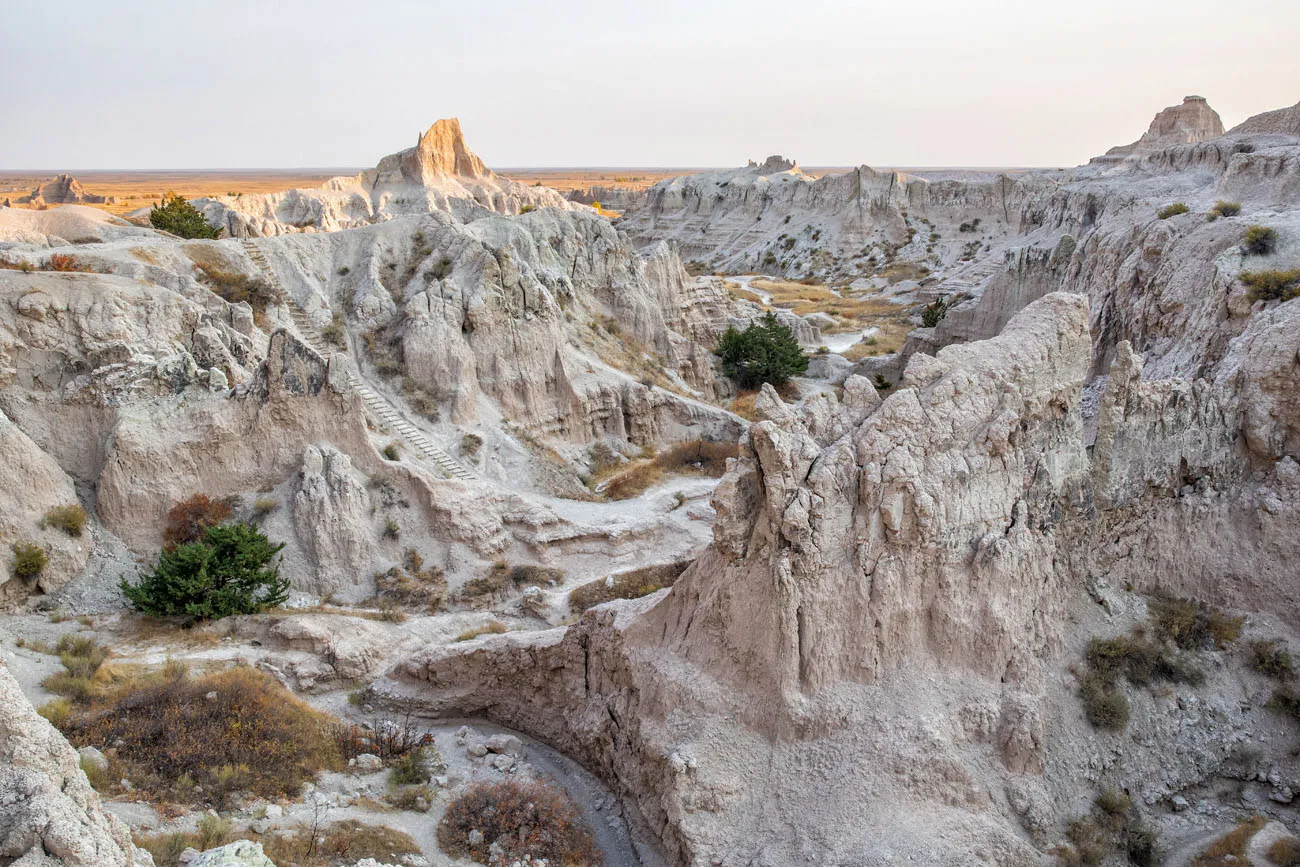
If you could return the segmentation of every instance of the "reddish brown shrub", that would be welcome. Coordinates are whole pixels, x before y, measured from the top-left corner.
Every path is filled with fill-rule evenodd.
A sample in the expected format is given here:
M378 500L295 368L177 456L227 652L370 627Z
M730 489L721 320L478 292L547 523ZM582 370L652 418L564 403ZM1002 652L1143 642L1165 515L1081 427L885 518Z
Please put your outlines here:
M234 513L231 499L215 500L205 494L197 494L174 505L167 514L167 524L163 533L165 541L169 544L184 544L201 540L207 529L229 521Z
M449 804L437 830L438 842L444 851L455 856L466 856L486 865L493 843L500 847L507 862L519 859L545 859L550 863L560 865L595 865L600 863L590 832L583 824L577 808L562 790L548 784L506 781L497 783L478 783L471 786ZM470 835L476 829L483 835L480 842L471 844Z

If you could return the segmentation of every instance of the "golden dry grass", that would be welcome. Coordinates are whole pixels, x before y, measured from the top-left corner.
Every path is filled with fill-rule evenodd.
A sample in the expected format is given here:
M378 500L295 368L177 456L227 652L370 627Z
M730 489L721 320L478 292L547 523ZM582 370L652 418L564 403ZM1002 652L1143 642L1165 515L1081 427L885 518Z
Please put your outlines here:
M1241 823L1235 828L1209 845L1203 853L1192 860L1191 867L1225 867L1229 865L1246 863L1244 856L1251 840L1264 826L1268 820L1258 815Z
M88 206L119 214L154 205L168 192L175 192L188 199L221 196L231 193L256 194L277 192L294 188L319 186L331 177L357 173L351 170L342 169L335 171L292 170L187 172L181 171L137 172L93 171L72 173L90 194L117 197L117 203ZM0 176L0 198L25 196L41 183L53 177L52 173L15 173Z
M869 327L877 328L873 344L858 344L843 354L850 360L855 361L867 356L893 353L901 349L907 335L914 327L910 320L911 307L892 303L880 293L850 293L847 289L839 296L824 285L775 280L755 279L750 285L771 295L773 306L788 309L802 317L818 311L835 317L836 325L824 330L829 333L859 331ZM756 299L737 285L729 291L733 298Z
M694 474L720 478L725 471L727 459L738 456L738 445L733 442L713 442L702 440L692 440L675 444L659 454L617 468L603 478L599 475L593 478L593 484L603 482L600 489L606 498L612 500L629 499L640 495L669 475Z

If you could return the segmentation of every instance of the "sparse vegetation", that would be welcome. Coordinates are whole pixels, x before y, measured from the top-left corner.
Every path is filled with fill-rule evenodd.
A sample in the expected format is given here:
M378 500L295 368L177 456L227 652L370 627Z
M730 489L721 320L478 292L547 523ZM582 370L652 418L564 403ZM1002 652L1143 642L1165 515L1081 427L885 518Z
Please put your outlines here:
M447 278L452 273L453 265L451 258L444 255L434 264L426 274L426 278L434 280L441 280Z
M199 266L201 274L201 281L217 295L232 304L243 303L249 304L253 311L255 320L259 326L264 326L267 308L281 304L282 298L272 285L262 278L222 269L214 265L201 263Z
M1189 209L1186 203L1178 202L1169 205L1158 211L1157 215L1159 219L1164 220L1180 214L1187 213Z
M1267 641L1257 640L1250 643L1248 661L1253 670L1272 679L1285 682L1291 679L1296 672L1291 653L1276 640Z
M564 582L565 573L559 569L527 564L510 565L504 560L497 560L485 575L472 579L464 584L458 592L458 597L467 600L475 600L530 586L546 587L559 585Z
M19 542L12 545L12 556L11 573L18 578L30 581L39 577L48 565L49 559L44 549L35 543L25 542Z
M525 204L520 207L520 214L526 214L531 212L535 210L535 206L529 204Z
M359 860L373 859L382 863L399 863L406 856L420 854L419 846L409 835L382 825L374 825L349 819L330 823L312 833L302 830L275 832L254 837L263 844L265 855L277 864L299 867L342 867L354 864ZM136 845L150 852L157 867L179 867L181 854L188 848L203 850L221 846L239 839L250 839L250 834L233 834L229 821L208 814L200 819L198 832L135 836Z
M1263 828L1267 821L1263 816L1254 816L1240 824L1213 842L1199 855L1192 859L1190 867L1227 867L1249 863L1245 857L1246 851L1252 838Z
M718 341L717 354L722 358L724 373L743 388L752 388L765 383L776 385L806 371L809 363L790 328L780 323L774 314L768 313L760 323L751 324L742 332L730 326Z
M400 537L400 524L393 518L389 516L385 518L385 522L382 534L384 539L395 540Z
M678 561L673 563L642 568L616 574L581 585L570 592L568 598L570 609L576 613L615 599L636 599L673 585L689 565L689 561Z
M1192 600L1158 595L1151 598L1149 606L1158 638L1175 643L1182 650L1221 649L1239 638L1244 620L1240 617L1233 617L1205 603Z
M496 620L492 620L486 624L465 630L458 634L455 640L457 642L469 641L486 634L505 634L509 629L502 623Z
M471 460L476 457L483 443L482 437L473 433L468 433L463 436L460 442L460 449L461 455Z
M1241 281L1251 289L1250 296L1252 301L1269 301L1276 300L1287 301L1300 295L1300 269L1283 271L1274 269L1260 272L1244 271L1240 274Z
M704 475L718 479L725 473L727 459L738 456L738 444L730 442L712 442L704 440L692 440L678 443L646 460L636 461L615 470L605 479L600 490L610 500L621 500L639 496L667 475L687 473Z
M426 567L422 556L414 548L408 548L404 554L403 563L375 576L377 597L381 604L387 602L398 605L422 608L430 612L438 611L446 600L448 588L447 581L442 570L432 566Z
M321 336L327 343L340 350L346 351L347 346L344 315L337 311L332 314L331 322L321 330Z
M503 862L544 860L556 865L596 865L600 863L590 833L582 823L579 811L563 791L547 784L504 781L473 784L449 803L437 830L438 844L448 854L472 859L483 864L489 863L489 850L500 849Z
M342 759L328 729L333 721L291 695L270 676L247 667L238 667L200 678L174 677L163 673L132 680L96 699L74 708L63 730L75 744L115 744L114 758L136 788L161 797L175 796L175 782L185 775L202 786L204 795L220 806L237 792L247 791L263 797L292 796L321 769L342 767Z
M1128 863L1142 867L1156 867L1161 857L1156 831L1146 825L1127 794L1108 788L1096 798L1088 815L1075 819L1068 824L1066 835L1069 843L1051 850L1061 867L1080 867L1100 864L1115 855L1126 856Z
M255 521L260 521L280 508L280 500L273 496L262 495L257 497L254 501L252 509L252 514Z
M1277 840L1270 846L1266 853L1269 862L1277 867L1300 867L1300 842L1294 837L1285 837Z
M169 193L162 202L154 205L149 214L150 223L155 228L186 239L216 239L219 235L218 228L208 223L202 214L184 198L174 193Z
M1260 225L1252 225L1246 230L1243 241L1243 251L1249 255L1266 255L1272 253L1276 246L1277 234L1274 229Z
M400 444L396 441L391 441L383 448L382 453L385 458L390 461L396 461L400 460Z
M1223 201L1221 200L1211 209L1211 213L1219 217L1228 217L1237 216L1241 211L1241 207L1240 203Z
M51 508L42 519L42 527L53 527L64 531L69 537L81 537L88 519L85 509L79 503Z
M252 525L236 523L209 527L200 541L170 545L163 549L154 568L135 586L123 579L120 586L124 594L136 609L155 617L186 616L199 620L217 619L236 614L249 614L282 604L288 599L289 580L280 578L278 563L272 568L271 561L283 549L284 544L273 544Z

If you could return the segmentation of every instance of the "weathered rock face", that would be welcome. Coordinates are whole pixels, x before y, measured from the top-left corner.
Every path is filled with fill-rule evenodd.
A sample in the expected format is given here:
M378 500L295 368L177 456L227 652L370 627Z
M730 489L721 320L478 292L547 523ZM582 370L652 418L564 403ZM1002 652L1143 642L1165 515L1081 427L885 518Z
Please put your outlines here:
M305 450L293 507L293 519L296 536L315 564L313 591L322 596L334 594L343 599L364 592L364 582L357 580L371 568L376 552L370 517L371 505L365 486L356 478L351 461L346 455L328 445L318 446L312 445Z
M1208 104L1205 98L1200 96L1186 96L1181 105L1165 108L1156 115L1146 133L1132 144L1110 148L1105 158L1121 158L1148 153L1171 146L1201 142L1223 135L1224 129L1219 115Z
M1292 407L1272 401L1260 421L1247 420L1241 378L1297 377L1296 371L1269 372L1295 352L1262 325L1235 343L1220 381L1143 381L1141 359L1121 340L1096 419L1096 447L1089 453L1082 405L1092 359L1086 298L1054 292L1028 305L995 338L913 357L898 388L881 401L867 381L850 377L842 403L829 396L796 409L765 393L739 459L716 490L715 543L666 594L594 609L568 631L487 640L472 648L429 648L394 670L389 690L419 697L442 713L485 713L571 751L614 783L673 864L885 863L903 857L944 864L1038 864L1056 826L1103 761L1080 744L1081 713L1056 661L1064 645L1081 643L1068 624L1096 577L1233 604L1249 598L1254 610L1291 619L1300 589L1292 568L1300 541L1283 527L1300 516L1300 474L1288 444ZM1258 718L1226 710L1213 731L1175 758L1166 754L1172 731L1158 711L1133 722L1141 730L1121 760L1104 761L1113 779L1155 802L1221 767ZM1260 428L1251 447L1242 426Z
M646 192L644 200L630 205L618 225L642 243L671 239L679 248L681 257L734 273L756 270L771 274L849 279L895 259L920 261L932 255L945 262L956 262L964 244L976 239L994 243L1015 229L1020 207L1032 190L1052 182L1040 179L1016 180L1000 175L977 181L928 180L895 172L879 172L864 166L847 173L813 178L782 157L771 157L762 165L663 180ZM978 219L978 235L959 228Z
M99 798L80 769L78 753L52 725L38 715L0 659L0 860L15 867L133 867L153 864L150 854L136 849L126 824L104 811Z
M1255 115L1230 130L1229 135L1266 135L1271 134L1300 137L1300 102L1297 105Z
M335 231L369 225L396 217L442 210L466 219L485 213L515 214L538 208L584 209L552 189L511 181L492 173L466 145L457 118L439 120L420 136L416 146L385 157L375 167L355 177L335 177L320 187L269 194L198 199L194 203L211 223L225 229L233 237L271 236L302 231Z

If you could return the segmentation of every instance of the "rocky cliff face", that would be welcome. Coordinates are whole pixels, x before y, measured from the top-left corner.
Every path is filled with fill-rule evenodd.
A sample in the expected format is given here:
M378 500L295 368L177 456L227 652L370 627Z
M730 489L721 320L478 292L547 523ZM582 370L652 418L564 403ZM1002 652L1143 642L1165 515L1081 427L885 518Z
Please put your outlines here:
M78 752L27 701L4 661L0 659L0 860L14 867L153 867L151 855L134 847L129 830L123 822L104 811L99 798L79 766Z
M1160 711L1140 718L1121 760L1098 764L1058 659L1081 642L1068 628L1070 612L1085 611L1095 577L1233 604L1249 598L1255 611L1288 618L1300 587L1287 572L1298 543L1282 524L1297 518L1296 455L1284 445L1294 412L1275 405L1261 416L1269 453L1251 445L1246 373L1225 373L1220 383L1141 379L1141 360L1122 342L1097 418L1096 449L1087 448L1083 389L1091 368L1088 303L1079 295L1051 294L1027 306L995 338L913 357L900 386L881 402L867 382L850 377L843 402L828 398L795 409L766 394L741 456L717 490L714 544L667 595L594 610L568 631L495 640L470 650L431 647L394 671L390 691L419 697L441 713L486 713L571 750L617 784L674 863L887 863L905 853L931 864L1035 864L1087 779L1130 788L1152 805L1224 766L1259 711L1225 713L1222 727L1178 760L1150 738L1164 725ZM1260 370L1293 355L1257 326L1255 338L1234 342L1228 370Z
M18 203L24 203L39 208L63 204L113 204L116 198L90 194L77 179L67 174L61 174L39 185L27 196L18 199Z
M397 217L444 210L465 219L484 212L515 214L538 208L583 209L552 189L515 182L496 175L467 147L457 118L439 120L420 136L416 146L385 157L375 167L355 177L336 177L317 188L291 190L274 194L199 199L195 203L211 223L225 229L233 237L261 237L297 232L331 232L373 224Z

